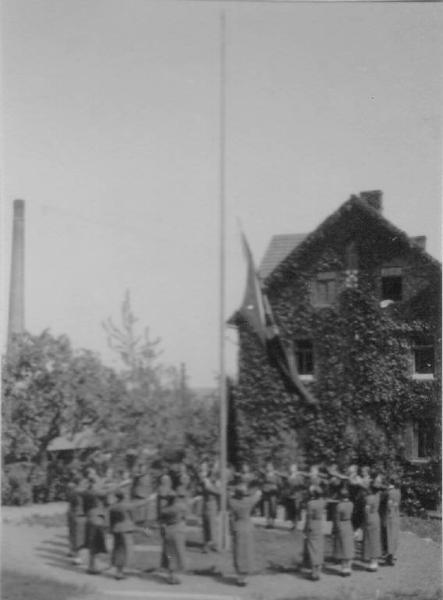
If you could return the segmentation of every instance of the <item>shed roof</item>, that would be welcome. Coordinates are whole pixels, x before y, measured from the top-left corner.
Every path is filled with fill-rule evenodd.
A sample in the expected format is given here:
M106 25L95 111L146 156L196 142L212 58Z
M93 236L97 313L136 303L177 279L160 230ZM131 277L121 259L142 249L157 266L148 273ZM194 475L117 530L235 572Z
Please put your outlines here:
M99 446L98 440L90 428L74 434L69 434L57 437L51 441L48 447L48 451L51 452L80 449L95 448Z
M262 279L265 279L308 235L307 233L295 233L293 234L284 234L274 235L271 239L259 267L259 274Z

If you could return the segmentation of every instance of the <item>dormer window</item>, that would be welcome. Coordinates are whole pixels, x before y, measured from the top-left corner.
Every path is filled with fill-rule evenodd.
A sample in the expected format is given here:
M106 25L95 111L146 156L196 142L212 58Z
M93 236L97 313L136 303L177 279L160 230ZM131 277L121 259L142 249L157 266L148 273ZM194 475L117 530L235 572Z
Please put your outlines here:
M388 300L396 302L397 301L401 301L403 297L403 292L402 269L398 267L381 268L381 300Z
M314 306L331 306L336 299L337 295L337 272L324 272L322 273L318 273L311 282L311 299Z

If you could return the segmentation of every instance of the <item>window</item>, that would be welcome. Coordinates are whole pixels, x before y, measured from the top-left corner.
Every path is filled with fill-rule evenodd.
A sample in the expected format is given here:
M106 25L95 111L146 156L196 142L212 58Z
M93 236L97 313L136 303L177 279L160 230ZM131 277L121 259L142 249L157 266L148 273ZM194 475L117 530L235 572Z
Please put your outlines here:
M381 300L401 301L403 296L402 273L401 268L395 267L381 269Z
M415 421L410 423L407 427L405 433L405 440L406 458L411 461L422 461L428 459L432 452L432 444L433 436L432 429L428 423Z
M296 363L298 372L301 376L306 375L312 376L314 372L314 363L313 346L312 341L308 340L298 340L295 344L295 351Z
M415 378L432 379L434 375L434 364L435 360L434 353L434 346L430 340L424 340L415 343L413 349L413 375Z
M429 456L429 434L428 429L425 424L421 423L414 423L414 447L416 458L420 459L425 458Z
M329 306L335 301L337 294L337 277L335 272L325 272L317 274L315 278L311 283L311 295L313 304L319 306Z

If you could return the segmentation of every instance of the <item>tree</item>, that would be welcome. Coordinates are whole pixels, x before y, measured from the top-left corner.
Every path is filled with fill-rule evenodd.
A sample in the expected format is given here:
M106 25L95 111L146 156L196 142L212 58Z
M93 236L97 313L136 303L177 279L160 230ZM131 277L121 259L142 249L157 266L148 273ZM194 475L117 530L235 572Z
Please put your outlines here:
M42 334L35 336L28 333L17 337L4 359L2 378L3 389L2 418L3 431L2 444L4 459L8 461L25 460L39 463L45 458L47 449L51 441L60 435L78 432L87 424L101 424L106 411L105 407L110 398L110 390L117 383L111 369L104 367L99 359L94 353L84 350L74 351L68 337L64 335L55 337L46 329Z
M137 319L134 315L131 306L130 295L127 291L121 307L121 324L117 326L110 317L103 324L107 335L109 346L118 354L121 364L119 375L125 391L109 416L110 431L118 433L111 438L108 434L106 442L123 451L132 448L140 449L144 446L179 445L182 441L181 424L181 405L178 401L179 391L179 376L176 368L163 366L158 360L160 355L160 339L151 339L149 328L145 328L141 333L136 330Z
M129 292L126 292L121 309L121 323L117 326L109 317L103 325L108 338L109 345L119 356L121 363L119 375L124 387L124 393L110 415L106 443L123 452L132 449L139 451L145 446L154 447L164 457L182 455L193 462L203 454L214 454L219 436L219 425L218 407L213 397L198 399L186 385L184 372L180 373L175 367L162 365L159 361L160 354L160 339L151 339L149 328L138 332L136 326L137 320L132 311Z

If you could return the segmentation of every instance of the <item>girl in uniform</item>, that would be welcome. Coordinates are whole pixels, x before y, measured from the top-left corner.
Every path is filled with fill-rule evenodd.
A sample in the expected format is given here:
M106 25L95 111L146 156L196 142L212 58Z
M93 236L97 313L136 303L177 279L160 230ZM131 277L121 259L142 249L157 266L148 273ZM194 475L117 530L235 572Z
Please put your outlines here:
M162 537L162 546L161 567L167 569L169 575L168 582L171 584L179 584L180 580L175 573L185 571L187 567L186 554L186 517L187 513L186 496L186 489L178 487L175 493L173 490L169 493L167 505L161 509L160 518Z
M325 507L325 503L322 490L320 486L311 485L309 489L310 498L307 504L305 532L305 555L307 556L311 570L311 575L313 580L318 580L320 577L320 572L324 558L324 538L322 526Z
M363 556L364 560L369 561L368 571L375 572L378 568L378 559L381 554L380 521L379 508L380 499L378 490L374 486L372 481L369 485L369 489L366 494L364 509L363 534Z
M340 561L342 566L341 571L343 576L351 576L351 562L354 556L354 536L352 524L353 504L350 500L348 486L344 484L339 491L340 498L336 506L334 517L334 554L336 559Z
M79 475L75 475L70 483L68 483L67 495L68 507L67 517L70 552L74 564L79 565L81 561L78 554L85 544L85 540L86 518L84 513L83 500L84 483Z
M386 558L386 564L393 566L396 560L396 554L398 545L400 525L400 509L401 493L396 478L390 478L388 488L385 493L386 499L385 509L382 516L382 545L383 554Z
M201 481L202 489L202 513L203 535L203 552L206 553L210 550L215 551L217 550L216 542L217 538L217 521L219 504L220 490L213 474L208 473L206 476L204 475Z
M257 491L251 495L248 492L248 485L244 482L240 482L235 489L234 496L228 500L231 519L231 528L233 540L233 550L234 564L237 575L237 585L243 586L246 585L246 576L253 571L254 559L254 526L250 515L261 496L261 492Z

